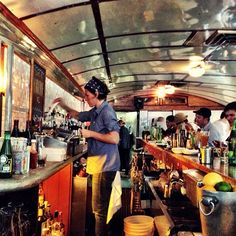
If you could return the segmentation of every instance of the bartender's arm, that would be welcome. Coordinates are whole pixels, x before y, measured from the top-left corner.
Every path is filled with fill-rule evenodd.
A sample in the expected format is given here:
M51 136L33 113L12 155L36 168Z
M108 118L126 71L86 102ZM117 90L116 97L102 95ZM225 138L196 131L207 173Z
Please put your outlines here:
M90 130L84 129L83 130L82 128L81 133L84 138L93 138L100 141L107 143L114 144L118 144L119 142L119 133L116 131L112 131L108 133L104 134Z

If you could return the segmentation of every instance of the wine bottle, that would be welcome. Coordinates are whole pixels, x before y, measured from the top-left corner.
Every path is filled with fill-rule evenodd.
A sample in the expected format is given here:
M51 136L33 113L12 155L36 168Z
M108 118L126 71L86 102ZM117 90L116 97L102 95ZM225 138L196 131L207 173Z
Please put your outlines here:
M0 153L0 178L9 178L12 176L13 170L13 159L11 142L11 138L10 131L5 131L4 135L4 139L2 147Z
M28 119L26 122L26 128L24 133L24 137L27 138L27 146L31 146L32 133L31 130L31 123Z
M11 135L13 137L19 137L20 136L19 133L20 135L19 126L19 120L14 120L14 123Z
M234 118L233 126L230 134L228 146L228 162L230 166L236 166L236 118Z

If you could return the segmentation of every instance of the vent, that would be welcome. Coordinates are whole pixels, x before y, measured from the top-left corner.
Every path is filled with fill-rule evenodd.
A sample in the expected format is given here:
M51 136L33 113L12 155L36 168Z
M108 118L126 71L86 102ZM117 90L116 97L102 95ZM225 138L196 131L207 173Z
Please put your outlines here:
M206 41L206 45L213 46L219 46L231 44L232 45L236 45L236 31L228 30L216 30Z

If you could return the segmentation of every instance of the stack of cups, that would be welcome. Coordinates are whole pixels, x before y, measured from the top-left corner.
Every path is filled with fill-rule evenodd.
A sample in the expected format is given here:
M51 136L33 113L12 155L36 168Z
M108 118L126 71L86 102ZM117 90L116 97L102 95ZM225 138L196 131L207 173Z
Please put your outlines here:
M152 217L143 215L135 215L127 217L124 220L124 228L125 236L153 236L154 234L154 220Z

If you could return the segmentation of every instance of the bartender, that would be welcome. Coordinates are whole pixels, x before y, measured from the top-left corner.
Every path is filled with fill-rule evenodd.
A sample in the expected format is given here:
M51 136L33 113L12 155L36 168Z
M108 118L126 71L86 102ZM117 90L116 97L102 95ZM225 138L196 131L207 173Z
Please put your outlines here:
M83 137L88 139L88 149L87 170L92 176L92 204L93 212L95 215L95 232L96 236L105 236L109 234L109 224L106 224L109 202L112 188L112 184L120 167L120 159L118 150L119 136L119 126L117 122L117 118L115 112L106 100L108 92L110 92L106 84L97 78L93 77L85 86L85 99L86 101L92 109L91 110L79 113L66 105L60 97L53 101L57 102L75 118L82 122L89 121L91 122L90 129L82 129L81 133Z

